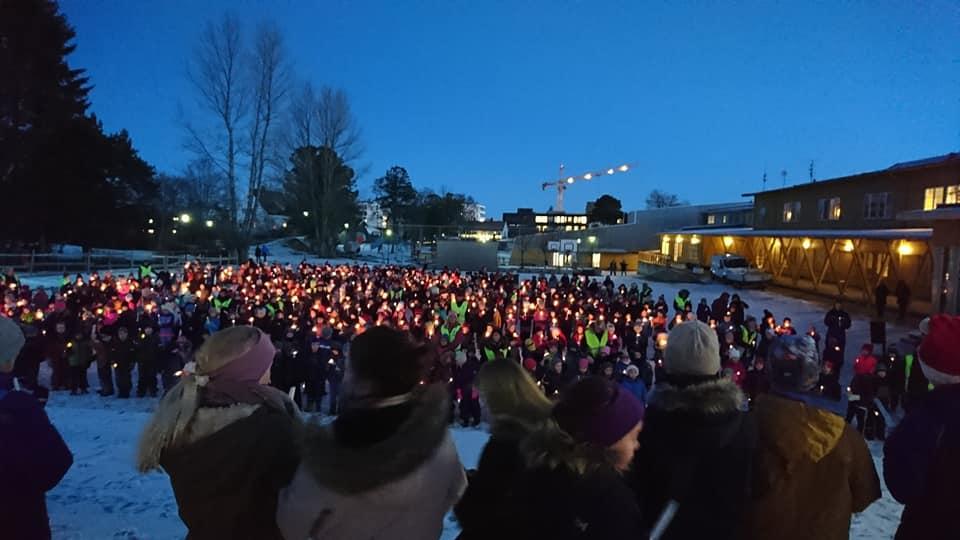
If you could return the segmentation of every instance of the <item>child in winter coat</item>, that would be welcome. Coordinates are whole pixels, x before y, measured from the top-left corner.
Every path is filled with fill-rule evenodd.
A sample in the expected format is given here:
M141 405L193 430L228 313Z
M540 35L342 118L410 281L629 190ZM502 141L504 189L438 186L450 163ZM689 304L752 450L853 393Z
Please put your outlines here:
M156 397L158 393L157 377L159 368L160 348L159 340L152 325L148 324L142 330L140 341L137 345L137 354L136 359L138 367L137 397L141 398L147 396Z
M877 364L877 359L873 354L874 349L873 344L865 344L861 349L860 353L856 358L854 362L854 375L873 375L875 372Z
M551 367L544 376L542 381L542 385L545 395L552 399L559 398L561 393L569 383L570 378L564 372L564 361L560 358L556 358Z
M69 386L71 395L85 394L88 393L87 371L93 359L93 347L89 336L81 332L74 333L74 339L67 344L68 348L68 363L70 371L70 379Z
M727 359L728 358L727 362L723 367L723 374L735 383L739 388L743 388L747 370L740 360L740 352L738 348L734 348L728 351Z
M630 365L625 370L625 375L620 384L624 389L632 394L641 402L646 402L647 394L647 387L643 380L640 377L640 371L638 367L634 365Z
M479 426L481 419L481 415L479 399L479 391L474 383L480 368L480 363L472 354L468 355L465 351L456 351L455 356L455 365L453 375L453 385L457 398L462 427Z
M833 362L824 361L819 379L819 393L825 397L838 401L841 399L842 395L839 380L839 375L835 370Z

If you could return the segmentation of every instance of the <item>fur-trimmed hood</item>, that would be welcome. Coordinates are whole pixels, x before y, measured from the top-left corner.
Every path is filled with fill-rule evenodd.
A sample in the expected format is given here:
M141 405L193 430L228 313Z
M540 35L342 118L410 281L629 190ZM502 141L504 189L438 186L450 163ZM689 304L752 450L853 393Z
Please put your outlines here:
M386 439L365 446L347 446L335 435L335 425L309 424L305 426L302 444L302 464L318 484L343 494L354 494L369 491L408 475L430 459L448 436L447 422L449 417L448 397L443 387L431 385L414 396L410 413Z
M520 450L526 465L530 469L545 469L550 470L565 469L576 475L584 476L599 470L612 469L605 455L605 450L590 444L577 442L571 436L561 429L557 423L551 419L529 433L520 443Z
M677 412L700 415L707 415L728 414L732 412L742 410L746 398L743 393L732 380L725 378L713 380L681 388L659 380L650 395L647 406L666 412Z
M743 410L746 399L741 390L730 379L722 378L684 387L680 387L658 380L649 398L644 429L641 433L641 445L647 444L653 446L663 445L667 448L679 448L711 452L730 443L744 427L745 422L753 423L752 416ZM751 427L747 427L750 432L755 430Z

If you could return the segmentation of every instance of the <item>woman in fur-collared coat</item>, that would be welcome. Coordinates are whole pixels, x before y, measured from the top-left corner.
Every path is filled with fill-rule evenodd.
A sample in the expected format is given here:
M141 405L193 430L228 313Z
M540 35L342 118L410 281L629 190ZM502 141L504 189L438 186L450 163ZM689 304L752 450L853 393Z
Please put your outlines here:
M733 381L720 376L720 355L716 333L707 325L699 321L690 321L677 326L671 333L664 359L664 377L657 381L648 399L645 427L640 437L640 449L636 454L632 482L641 504L643 516L648 530L653 528L669 505L677 512L663 531L662 539L736 539L748 501L751 464L757 438L755 421L745 410L745 397Z
M225 539L275 540L281 538L275 519L277 494L291 479L298 463L295 435L298 413L286 394L267 385L275 352L270 337L253 327L241 326L223 330L209 337L195 355L196 364L185 369L188 373L163 399L142 437L138 457L138 468L144 473L161 467L169 476L181 517L188 530L187 540Z
M290 485L281 492L277 512L277 522L286 540L320 539L325 540L385 539L436 540L442 535L444 517L466 488L466 475L448 430L449 411L447 390L441 386L420 386L424 348L413 343L408 334L385 327L374 327L354 339L344 381L346 394L341 397L342 412L332 424L306 426L301 463Z

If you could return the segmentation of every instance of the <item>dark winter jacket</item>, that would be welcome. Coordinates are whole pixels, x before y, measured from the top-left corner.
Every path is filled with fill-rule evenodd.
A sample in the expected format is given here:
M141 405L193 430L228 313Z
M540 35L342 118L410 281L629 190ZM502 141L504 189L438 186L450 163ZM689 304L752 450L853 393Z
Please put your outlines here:
M601 450L576 444L550 421L546 427L535 432L524 440L520 447L527 468L521 474L516 475L513 496L506 504L511 512L503 523L508 535L502 537L511 539L590 540L632 539L646 538L640 511L635 497L624 477L607 464Z
M635 458L632 484L640 502L646 528L651 529L670 500L678 503L677 513L665 531L663 539L736 539L749 498L752 459L757 440L756 425L750 413L742 412L746 397L730 379L719 379L682 388L661 380L650 394L643 430L640 436L640 448Z
M848 313L842 310L832 309L825 315L824 323L828 330L827 337L836 337L841 345L845 344L846 331L851 327L851 319Z
M454 512L462 530L458 540L482 540L499 538L503 539L510 538L510 531L502 529L512 510L510 506L514 499L514 486L517 476L525 470L524 460L520 450L521 441L530 432L531 428L518 420L506 418L498 420L481 454L477 468L469 474L467 489L455 508Z
M278 494L281 488L289 483L298 464L298 453L295 441L296 420L292 410L281 411L265 405L238 404L228 407L199 409L192 425L191 440L182 446L165 450L160 457L160 464L169 475L181 518L188 529L188 540L212 540L225 538L257 540L282 538L275 519Z
M921 398L911 411L900 423L884 446L884 477L886 484L894 498L906 505L896 537L897 540L943 540L960 538L960 497L957 490L960 485L960 463L956 460L960 454L960 384L940 386Z
M47 492L57 485L73 463L72 454L38 402L31 394L13 389L12 379L9 374L0 374L0 537L14 539L45 540L51 537L45 498Z
M754 409L759 429L758 446L753 467L752 500L748 508L745 529L742 536L743 540L848 540L852 513L861 512L881 496L879 481L873 460L862 436L835 414L800 401L772 394L758 396Z

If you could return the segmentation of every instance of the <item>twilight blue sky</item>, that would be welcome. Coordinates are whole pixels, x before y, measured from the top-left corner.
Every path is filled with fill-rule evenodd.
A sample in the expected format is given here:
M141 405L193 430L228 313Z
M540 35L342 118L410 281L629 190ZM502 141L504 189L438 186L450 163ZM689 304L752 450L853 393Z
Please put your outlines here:
M641 208L650 188L667 189L695 203L738 201L744 191L759 190L765 167L772 187L781 186L780 170L788 170L788 183L806 181L808 163L813 158L819 179L886 167L892 163L960 150L960 2L955 0L842 2L605 2L485 1L129 0L61 0L62 8L78 34L72 66L87 68L93 84L92 109L111 131L127 127L142 155L161 171L179 172L190 159L178 121L178 105L189 111L195 101L184 76L186 61L205 22L231 8L251 32L259 20L272 19L282 29L298 77L346 89L364 134L366 176L360 179L361 194L369 197L371 181L394 163L407 167L416 185L466 192L487 205L490 217L521 205L544 209L553 204L553 193L540 191L540 182L555 177L561 161L572 174L628 161L639 164L630 174L576 185L567 192L567 211L581 211L586 202L608 192L622 199L626 210Z

